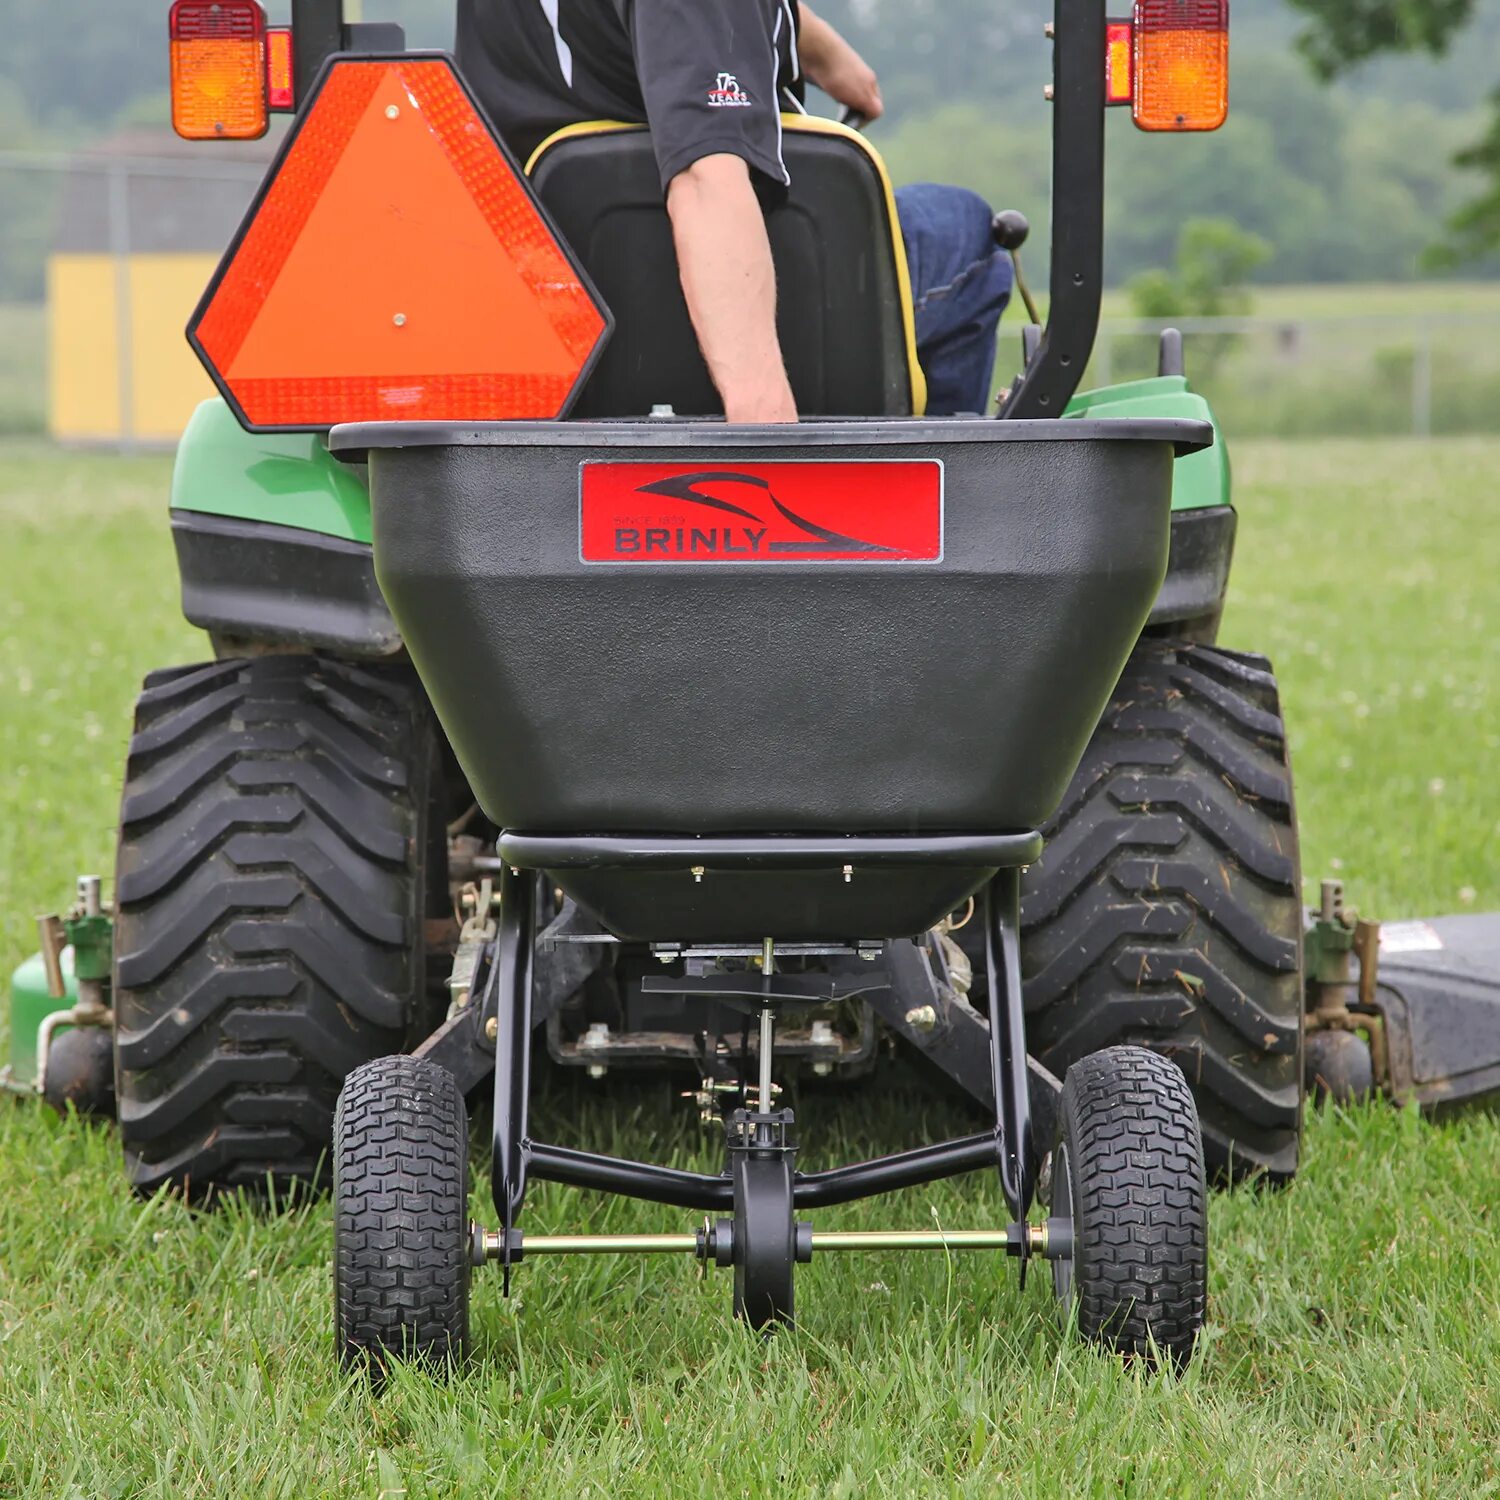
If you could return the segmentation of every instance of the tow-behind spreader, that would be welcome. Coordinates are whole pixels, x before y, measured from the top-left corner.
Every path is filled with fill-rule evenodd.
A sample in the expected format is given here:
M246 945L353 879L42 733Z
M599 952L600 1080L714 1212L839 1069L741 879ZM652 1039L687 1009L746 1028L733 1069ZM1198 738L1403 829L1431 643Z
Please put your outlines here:
M263 131L269 103L299 115L188 330L222 394L195 414L178 453L171 508L187 618L209 632L214 659L147 678L127 761L112 904L93 879L15 981L13 1081L117 1118L131 1184L192 1194L333 1178L338 1352L350 1362L464 1354L472 1270L495 1261L505 1280L551 1255L679 1253L732 1271L734 1313L759 1328L792 1319L796 1266L843 1249L981 1251L1043 1261L1084 1336L1121 1352L1187 1357L1205 1317L1208 1174L1295 1172L1304 1093L1304 1033L1323 1086L1444 1102L1500 1085L1493 996L1472 964L1461 1057L1439 1060L1447 1003L1408 955L1378 979L1378 935L1329 888L1305 917L1285 734L1269 662L1215 645L1235 533L1226 459L1168 333L1156 377L1077 395L1099 320L1105 105L1128 102L1148 129L1214 128L1225 112L1225 5L1207 0L1137 0L1132 22L1106 22L1103 0L1057 0L1053 38L1054 191L1049 322L1026 329L1025 364L990 416L924 417L903 246L883 165L855 129L794 114L784 120L791 195L768 214L798 426L726 425L690 330L646 129L606 122L561 132L518 168L445 55L405 53L396 27L344 23L339 0L294 0L292 34L268 33L256 0L178 0L172 8L175 107L184 134L225 139ZM676 1069L724 1140L723 1171L703 1175L535 1139L527 1118L534 1049L573 1069ZM983 1115L975 1134L821 1172L799 1171L794 1082L870 1074L892 1036L928 1055ZM1007 1221L857 1235L819 1228L820 1209L979 1170L1000 1174ZM526 1186L539 1178L680 1207L681 1232L651 1237L532 1235ZM491 1091L493 1219L470 1223L468 1099ZM1016 254L1027 228L1014 211L996 218L996 242ZM1433 928L1430 952L1495 941Z

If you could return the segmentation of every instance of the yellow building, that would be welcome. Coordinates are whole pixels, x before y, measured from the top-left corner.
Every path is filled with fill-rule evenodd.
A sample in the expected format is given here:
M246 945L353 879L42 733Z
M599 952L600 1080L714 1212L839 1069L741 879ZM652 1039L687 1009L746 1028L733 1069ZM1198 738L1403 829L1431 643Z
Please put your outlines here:
M144 128L127 131L75 158L61 192L57 228L47 267L50 431L61 442L174 443L196 404L214 389L183 335L188 319L239 222L275 149L275 141L205 144L183 142L165 129Z

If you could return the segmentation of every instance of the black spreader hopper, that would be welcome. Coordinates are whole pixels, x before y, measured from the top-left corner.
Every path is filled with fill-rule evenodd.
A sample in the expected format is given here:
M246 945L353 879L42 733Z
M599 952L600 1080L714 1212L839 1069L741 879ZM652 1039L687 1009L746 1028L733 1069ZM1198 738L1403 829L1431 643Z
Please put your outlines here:
M674 941L881 938L924 931L1002 868L1035 857L1035 830L1054 811L1161 584L1167 560L1172 457L1212 441L1208 425L1184 421L956 420L805 423L779 430L661 420L586 424L366 424L335 429L334 451L368 453L378 580L462 766L511 863L541 869L620 937Z

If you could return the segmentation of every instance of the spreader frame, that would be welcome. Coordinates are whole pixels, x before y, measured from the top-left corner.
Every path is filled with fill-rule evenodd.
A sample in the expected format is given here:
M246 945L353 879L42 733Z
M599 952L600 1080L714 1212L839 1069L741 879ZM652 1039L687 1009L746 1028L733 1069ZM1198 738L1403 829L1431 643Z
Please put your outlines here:
M476 1261L500 1260L508 1293L511 1268L525 1251L518 1223L530 1177L706 1212L734 1212L736 1223L764 1224L785 1212L788 1245L813 1242L789 1217L795 1210L850 1202L987 1167L996 1168L1013 1222L1002 1238L1023 1259L1035 1246L1024 1225L1036 1191L1038 1156L1032 1126L1019 955L1021 869L1040 852L1040 835L1027 833L973 838L800 840L643 838L637 839L500 837L499 919L482 1011L495 1039L491 1189L501 1228L494 1234L475 1228ZM995 1126L987 1132L814 1173L796 1172L791 1111L736 1111L728 1123L726 1172L716 1176L562 1147L531 1139L528 1122L533 1006L537 871L573 867L677 869L689 880L705 870L823 869L843 872L911 861L933 865L982 863L991 870L982 898L991 1001L989 1052ZM736 1266L737 1280L756 1286L727 1221L717 1231L723 1254ZM788 1296L754 1294L769 1307L790 1307L790 1250L782 1273ZM769 971L759 979L769 1008L781 998Z

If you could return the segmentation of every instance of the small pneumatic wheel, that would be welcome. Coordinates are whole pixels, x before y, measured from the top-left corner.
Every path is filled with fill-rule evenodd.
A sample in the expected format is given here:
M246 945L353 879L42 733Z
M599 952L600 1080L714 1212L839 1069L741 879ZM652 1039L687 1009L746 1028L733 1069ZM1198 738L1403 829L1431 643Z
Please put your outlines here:
M334 1268L337 1347L343 1365L380 1375L392 1359L442 1367L459 1362L467 1355L471 1253L468 1211L468 1130L465 1103L454 1076L438 1064L408 1056L390 1056L365 1064L347 1076L338 1100L334 1132Z
M1066 1315L1076 1308L1079 1333L1102 1348L1130 1356L1164 1355L1180 1368L1190 1355L1205 1316L1207 1271L1207 1199L1202 1139L1193 1095L1177 1065L1141 1047L1115 1046L1084 1057L1070 1067L1062 1090L1061 1135L1052 1160L1052 1217L1072 1220L1072 1254L1052 1262L1054 1289Z

